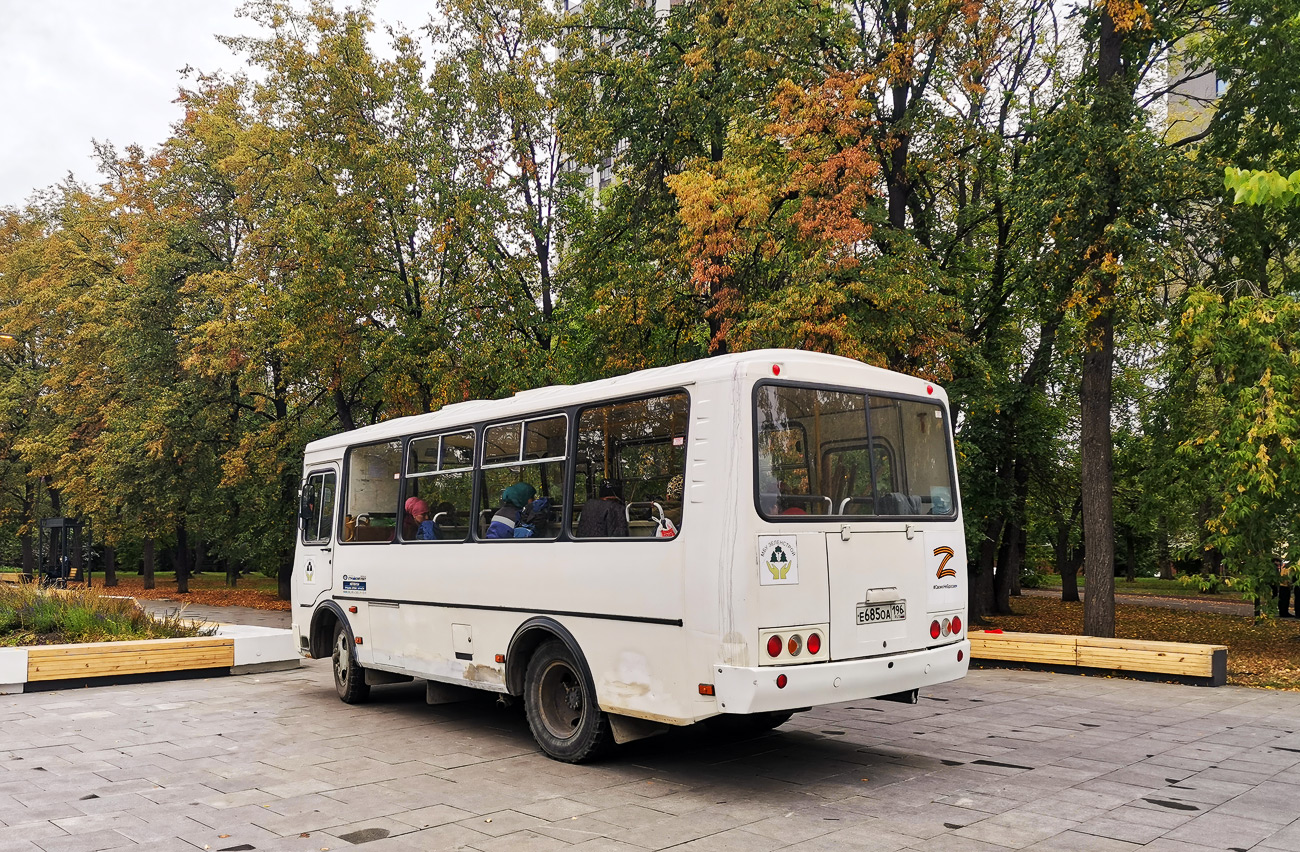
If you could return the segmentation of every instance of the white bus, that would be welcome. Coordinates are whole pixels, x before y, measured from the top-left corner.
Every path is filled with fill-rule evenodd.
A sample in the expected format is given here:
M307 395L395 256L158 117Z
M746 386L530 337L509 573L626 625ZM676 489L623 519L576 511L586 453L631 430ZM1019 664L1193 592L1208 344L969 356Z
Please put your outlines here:
M719 357L573 386L545 387L495 401L470 401L320 439L307 445L292 599L294 634L304 657L331 658L338 695L348 704L366 699L371 685L423 678L432 704L470 687L521 698L530 727L545 754L579 762L607 745L706 720L751 731L774 727L813 705L872 698L915 701L918 688L961 678L968 668L966 551L946 395L934 384L838 357L790 350L767 350ZM527 508L501 511L504 495Z

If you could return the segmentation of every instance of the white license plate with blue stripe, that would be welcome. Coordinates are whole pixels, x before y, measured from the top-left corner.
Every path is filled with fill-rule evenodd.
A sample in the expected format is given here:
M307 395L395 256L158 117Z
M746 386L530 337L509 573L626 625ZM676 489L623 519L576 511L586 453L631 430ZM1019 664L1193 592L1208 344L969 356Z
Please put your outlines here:
M877 604L858 604L856 611L856 621L858 625L866 625L885 622L902 621L906 619L906 602L901 600Z

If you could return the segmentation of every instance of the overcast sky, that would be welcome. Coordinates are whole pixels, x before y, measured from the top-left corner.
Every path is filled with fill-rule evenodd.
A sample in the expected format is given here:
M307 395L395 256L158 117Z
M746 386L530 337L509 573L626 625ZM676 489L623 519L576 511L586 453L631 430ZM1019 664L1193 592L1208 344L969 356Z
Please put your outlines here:
M241 61L215 39L214 34L238 35L257 32L249 20L235 16L240 0L0 0L0 115L7 119L0 133L0 206L19 206L36 190L61 181L70 171L85 182L98 180L91 140L110 141L120 149L134 143L150 149L166 139L170 125L181 117L179 106L173 103L186 64L206 72L237 69ZM415 0L378 0L377 15L381 20L402 23L413 29L422 24L432 3Z

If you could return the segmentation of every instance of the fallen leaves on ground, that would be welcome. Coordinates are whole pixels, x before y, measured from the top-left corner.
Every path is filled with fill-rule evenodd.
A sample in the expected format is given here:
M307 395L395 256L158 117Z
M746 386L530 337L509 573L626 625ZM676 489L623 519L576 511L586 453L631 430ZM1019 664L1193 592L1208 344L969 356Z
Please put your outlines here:
M1225 645L1227 649L1228 683L1250 686L1294 690L1300 690L1300 619L1262 619L1257 622L1249 617L1116 603L1116 637L1123 638ZM1068 635L1081 635L1083 628L1083 603L1037 597L1017 597L1011 601L1013 615L987 618L988 626L1008 631Z
M224 576L204 575L190 579L190 593L178 594L174 581L158 582L154 589L146 591L142 577L135 575L119 575L117 585L109 589L104 589L101 577L96 577L96 588L107 594L130 596L139 599L159 600L164 599L204 606L236 606L267 610L290 610L290 602L279 599L274 589L254 588L252 583L245 585L244 581L234 589L224 585Z

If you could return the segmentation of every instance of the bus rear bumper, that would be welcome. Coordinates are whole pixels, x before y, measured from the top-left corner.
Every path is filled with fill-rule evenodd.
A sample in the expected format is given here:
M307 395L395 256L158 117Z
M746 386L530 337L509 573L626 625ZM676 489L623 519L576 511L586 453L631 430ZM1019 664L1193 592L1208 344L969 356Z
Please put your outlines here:
M794 709L878 697L934 685L964 677L969 667L970 644L966 639L958 642L931 649L892 656L790 666L736 667L715 665L715 692L719 712L731 714L743 714ZM782 674L786 677L785 687L779 687L777 681Z

